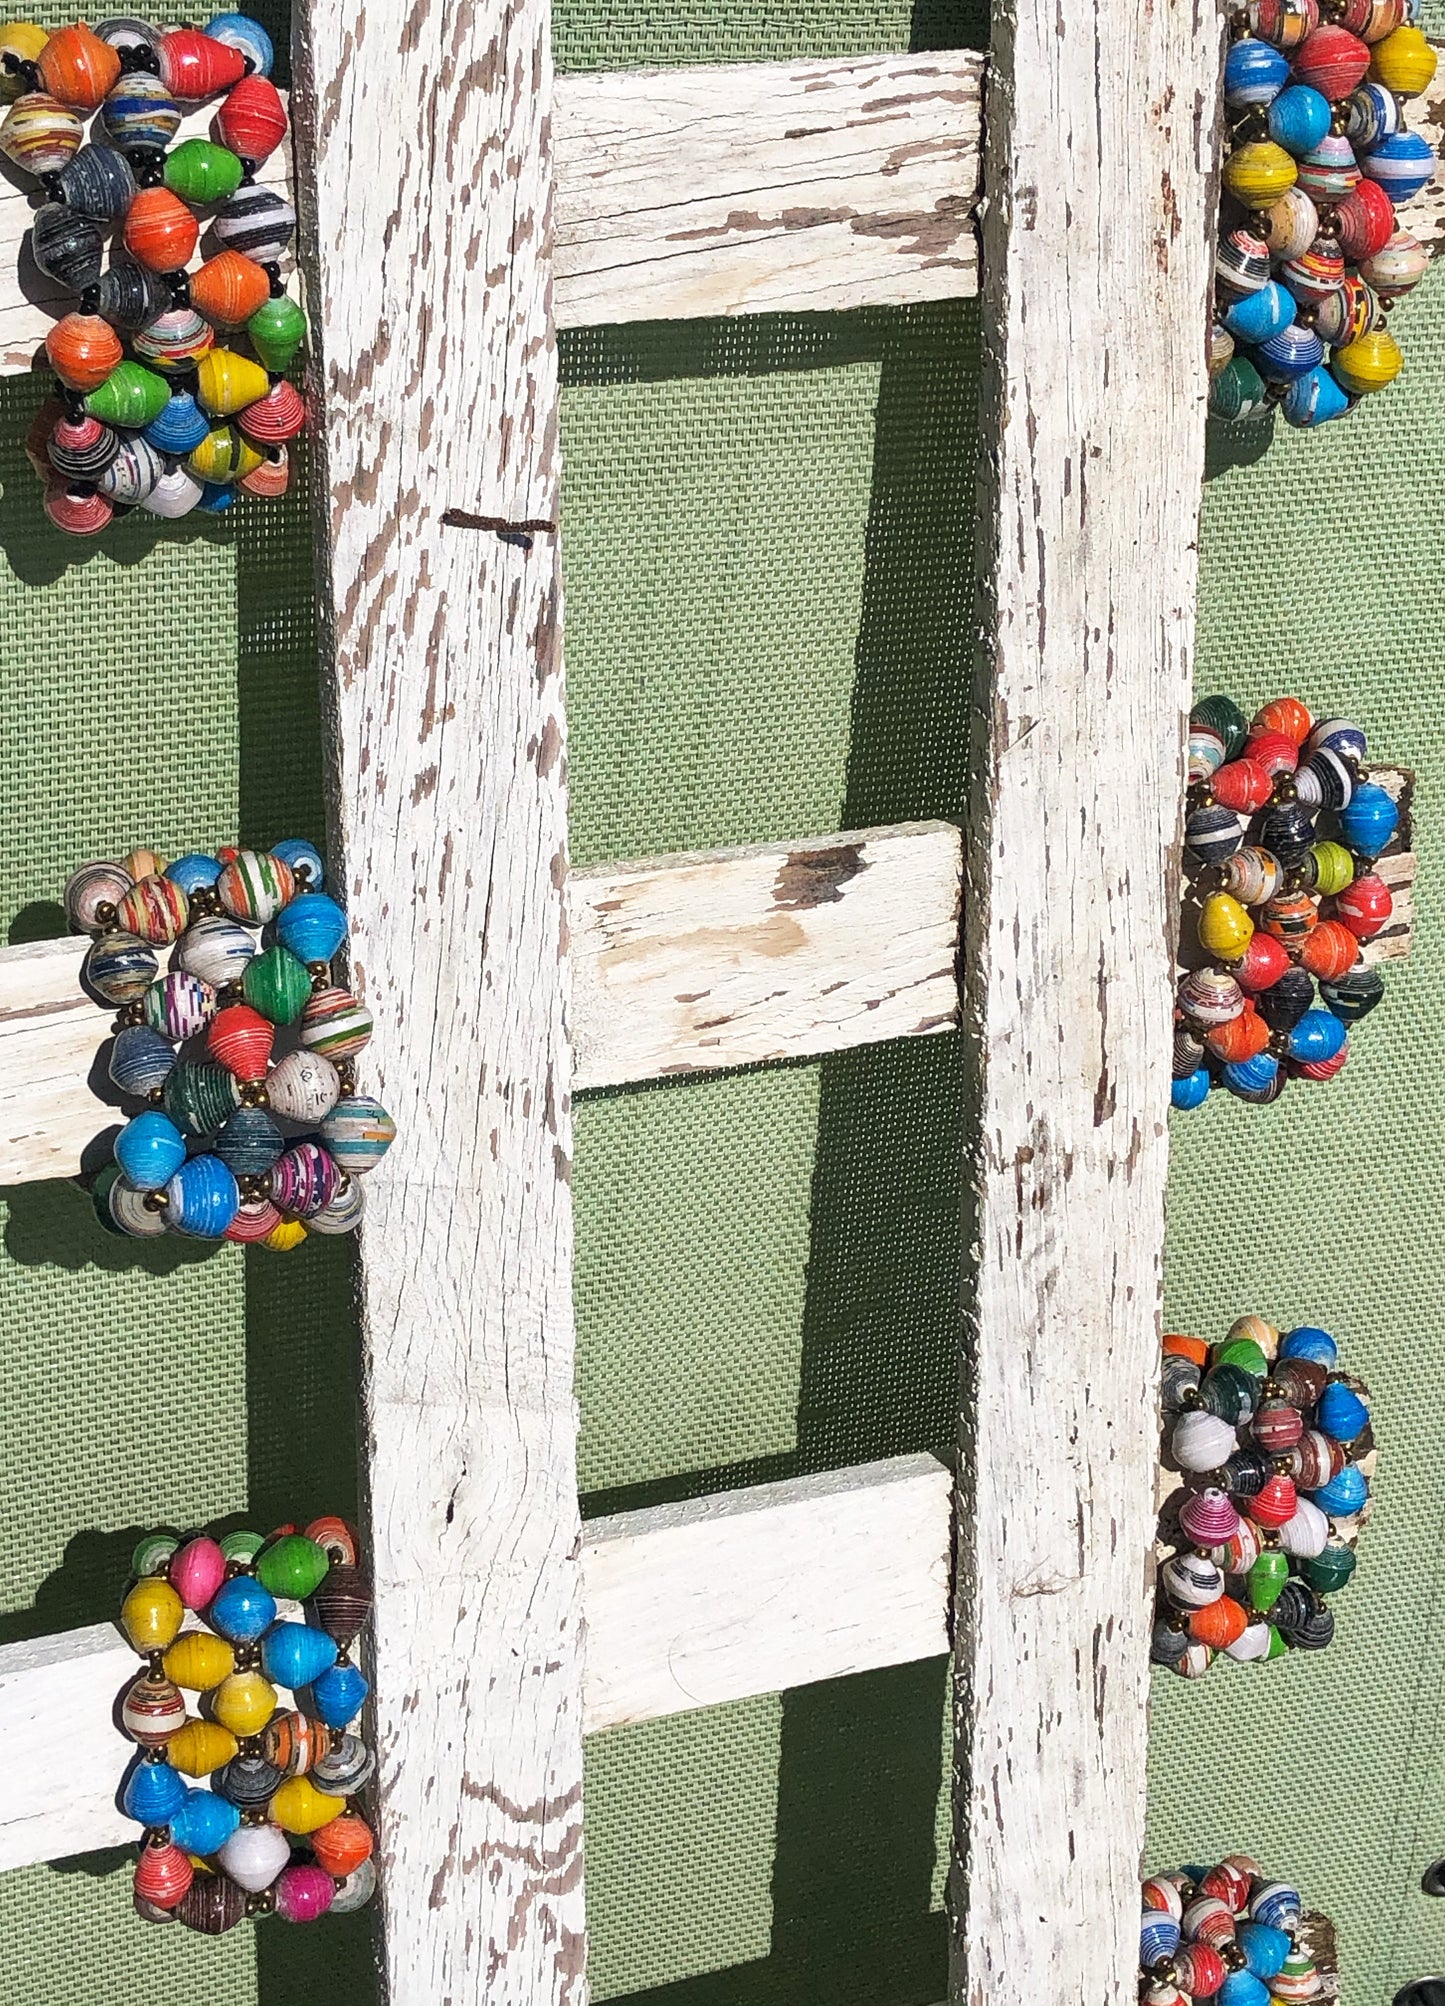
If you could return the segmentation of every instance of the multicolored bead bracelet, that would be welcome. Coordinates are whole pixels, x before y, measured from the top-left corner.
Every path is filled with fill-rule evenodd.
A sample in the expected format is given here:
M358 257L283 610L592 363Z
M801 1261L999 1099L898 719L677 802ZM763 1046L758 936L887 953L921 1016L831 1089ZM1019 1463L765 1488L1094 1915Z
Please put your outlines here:
M148 1665L122 1697L120 1725L141 1752L122 1786L122 1809L146 1830L134 1878L135 1909L142 1918L219 1936L249 1916L272 1913L297 1924L362 1908L376 1889L373 1832L353 1802L374 1774L376 1757L354 1729L369 1685L349 1656L369 1616L373 1596L354 1528L330 1516L298 1530L286 1525L266 1539L245 1531L223 1536L150 1534L139 1543L120 1619L126 1637ZM280 1688L291 1692L293 1708L279 1711ZM197 1694L198 1714L187 1712L187 1692ZM305 1621L291 1613L299 1603L310 1607Z
M1278 406L1292 426L1311 428L1354 411L1362 397L1389 385L1402 368L1402 353L1385 320L1396 302L1418 284L1430 262L1426 247L1398 221L1396 210L1432 182L1437 162L1429 142L1408 127L1404 101L1422 94L1435 76L1436 52L1398 0L1253 0L1237 11L1223 85L1230 135L1216 272L1216 317L1207 343L1211 413L1228 420L1260 418Z
M1194 1866L1145 1878L1141 1887L1140 1996L1144 2006L1188 2006L1195 2001L1213 2001L1218 2006L1271 2006L1271 2002L1331 2001L1339 1996L1334 1926L1323 1914L1305 1911L1300 1893L1291 1884L1271 1877L1255 1859L1234 1853L1207 1870Z
M255 184L254 171L282 144L289 122L270 74L274 52L265 28L245 15L226 12L206 26L165 31L128 18L47 32L27 22L0 28L3 94L12 101L0 125L0 152L43 184L44 200L34 216L27 244L38 272L81 298L45 338L58 394L43 405L27 436L26 453L45 486L45 511L57 528L91 536L134 505L165 518L230 509L239 491L272 498L290 482L287 446L307 422L304 396L284 375L306 339L306 315L285 292L280 263L296 227L295 210L282 192ZM217 138L191 137L173 146L184 110L225 93L214 120ZM196 270L188 271L207 217L216 248ZM112 262L103 265L109 232L118 237Z
M108 1060L109 1078L128 1101L145 1103L116 1134L113 1159L94 1182L93 1199L101 1224L124 1237L151 1237L171 1230L202 1240L257 1243L277 1253L291 1250L312 1234L350 1233L362 1217L361 1178L382 1159L396 1129L380 1102L357 1091L354 1060L371 1039L372 1019L363 1002L333 979L331 963L348 937L347 915L325 891L323 859L310 843L291 839L266 852L227 848L214 855L190 854L170 864L150 849L81 867L68 880L63 900L73 929L94 937L81 971L87 992L120 1011ZM172 949L170 970L162 975L157 950Z
M1389 922L1394 902L1375 865L1396 835L1400 812L1389 791L1364 776L1365 733L1345 719L1316 722L1302 702L1290 696L1267 703L1250 724L1230 699L1211 696L1190 713L1185 831L1186 899L1180 951L1186 970L1177 992L1172 1102L1180 1110L1197 1109L1216 1085L1251 1103L1275 1101L1290 1078L1320 1081L1336 1077L1348 1058L1348 1028L1374 1009L1385 991L1379 969L1361 963L1361 948Z
M1187 1679L1202 1677L1220 1653L1237 1662L1269 1662L1293 1649L1320 1650L1332 1643L1336 1623L1324 1595L1345 1588L1356 1570L1355 1543L1368 1516L1376 1456L1367 1388L1339 1370L1335 1338L1315 1326L1301 1326L1283 1335L1259 1315L1237 1320L1222 1344L1180 1334L1165 1336L1162 1376L1165 1423L1157 1609L1151 1657Z

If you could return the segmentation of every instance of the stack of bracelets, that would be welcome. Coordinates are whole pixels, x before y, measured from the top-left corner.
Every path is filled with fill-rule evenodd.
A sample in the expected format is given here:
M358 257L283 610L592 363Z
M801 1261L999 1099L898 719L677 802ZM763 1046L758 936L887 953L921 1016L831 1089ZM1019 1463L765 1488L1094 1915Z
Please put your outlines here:
M1151 1876L1143 1882L1140 1933L1140 1996L1144 2006L1187 2006L1206 1999L1220 2006L1271 2006L1271 2002L1322 2000L1337 1997L1333 1928L1324 1916L1307 1912L1295 1887L1271 1878L1256 1860L1234 1853L1208 1870L1196 1867Z
M330 963L348 937L347 916L323 890L323 860L310 843L292 839L267 852L226 849L169 863L149 850L81 867L66 883L64 902L73 929L94 936L81 970L86 989L121 1012L108 1062L110 1079L125 1098L147 1104L122 1126L92 1192L100 1223L125 1237L150 1237L171 1230L199 1239L261 1244L274 1252L290 1251L314 1232L336 1234L353 1231L363 1211L360 1178L380 1161L396 1132L381 1104L356 1090L355 1059L371 1038L372 1016L357 998L333 980ZM156 950L173 948L171 968L162 975Z
M1395 211L1432 181L1437 161L1429 143L1407 127L1403 101L1424 92L1434 77L1437 57L1421 29L1407 21L1405 0L1254 0L1238 13L1223 85L1232 134L1222 176L1227 194L1216 266L1216 314L1209 341L1210 409L1227 420L1259 417L1279 405L1289 423L1307 429L1349 413L1362 396L1391 384L1403 366L1400 348L1385 324L1389 309L1423 277L1430 254L1410 231L1398 226Z
M1336 1340L1318 1327L1299 1327L1283 1336L1260 1316L1244 1316L1218 1345L1185 1335L1165 1336L1162 1374L1168 1469L1183 1474L1184 1486L1165 1499L1160 1536L1176 1550L1160 1565L1152 1658L1186 1678L1202 1677L1220 1652L1238 1662L1269 1662L1292 1648L1318 1650L1331 1644L1336 1624L1324 1596L1347 1586L1357 1566L1354 1545L1368 1508L1376 1457L1366 1387L1338 1371Z
M1394 903L1374 864L1395 835L1400 811L1385 789L1360 775L1367 745L1363 730L1344 720L1315 721L1301 701L1286 697L1264 705L1250 725L1230 699L1214 696L1195 706L1190 719L1185 847L1188 886L1181 954L1188 971L1178 985L1172 1099L1175 1108L1193 1110L1219 1085L1244 1101L1263 1104L1276 1100L1290 1078L1322 1081L1338 1075L1348 1056L1347 1028L1373 1009L1385 992L1379 969L1361 964L1361 947L1385 927Z
M27 455L45 484L45 513L64 532L91 536L132 505L167 518L231 508L238 491L276 497L289 485L287 447L306 423L305 399L284 374L306 338L306 316L284 290L279 261L295 230L295 211L282 192L254 184L254 170L282 144L287 114L269 75L273 48L264 28L244 15L222 14L207 28L164 31L127 18L47 32L26 22L0 29L9 109L0 125L0 151L43 186L28 240L37 270L80 299L45 338L58 393L42 407L26 440ZM187 108L225 93L214 120L218 140L192 136L168 151ZM203 225L198 211L208 212L216 253L188 273ZM117 229L123 253L103 266L107 234ZM98 111L97 133L87 141L84 119Z
M147 1921L180 1923L203 1934L220 1935L249 1915L273 1913L295 1923L360 1909L375 1891L374 1834L351 1802L375 1772L375 1756L353 1729L369 1686L348 1655L371 1613L372 1593L354 1529L338 1518L323 1518L299 1533L288 1525L265 1539L245 1531L223 1537L150 1535L138 1546L120 1620L128 1641L148 1663L121 1700L120 1725L142 1752L122 1788L123 1811L146 1829L134 1879L135 1909ZM309 1604L309 1621L282 1614L285 1604ZM295 1705L278 1711L279 1687L291 1692ZM186 1692L197 1694L200 1714L188 1714Z

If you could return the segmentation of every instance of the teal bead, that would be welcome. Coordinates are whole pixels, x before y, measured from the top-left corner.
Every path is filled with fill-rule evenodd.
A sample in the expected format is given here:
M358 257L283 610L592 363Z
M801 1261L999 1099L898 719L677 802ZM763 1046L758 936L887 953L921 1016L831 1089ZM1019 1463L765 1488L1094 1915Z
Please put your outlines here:
M312 1712L326 1725L339 1729L347 1727L360 1711L369 1690L369 1683L359 1669L349 1664L338 1664L322 1674L313 1683L311 1690Z
M187 1144L173 1121L158 1110L148 1110L126 1123L117 1136L114 1147L115 1160L132 1185L142 1191L159 1190L168 1184L185 1162Z
M268 1632L262 1642L262 1666L267 1678L275 1684L294 1691L309 1686L336 1663L339 1646L323 1631L300 1622L282 1622Z
M1207 727L1216 732L1223 741L1227 761L1235 758L1243 746L1248 730L1248 721L1239 706L1227 697L1218 695L1205 698L1196 703L1190 713L1190 725Z
M169 1226L188 1236L203 1239L220 1239L234 1219L241 1203L235 1176L216 1155L202 1154L188 1159L175 1174L166 1188L166 1219Z
M292 900L277 916L275 922L275 939L304 964L328 963L346 940L348 932L346 916L339 905L325 893L308 893Z
M128 1096L143 1097L156 1089L163 1088L176 1062L176 1054L169 1041L149 1025L128 1025L119 1032L114 1040L108 1065L109 1077L120 1092Z
M1312 1502L1330 1517L1336 1519L1352 1517L1364 1507L1369 1495L1368 1481L1358 1467L1348 1463L1328 1484L1310 1494Z
M240 1107L225 1123L214 1141L214 1152L237 1179L263 1176L276 1163L286 1146L280 1129L264 1108Z
M214 1855L239 1826L241 1815L238 1807L209 1789L193 1789L187 1792L185 1801L169 1821L172 1842L186 1852L204 1857Z
M1301 1571L1309 1584L1322 1594L1336 1593L1348 1584L1355 1571L1357 1563L1356 1553L1349 1546L1327 1545L1319 1555L1303 1560L1300 1564Z
M1398 809L1384 789L1373 783L1366 782L1357 788L1351 801L1337 812L1338 825L1344 840L1351 848L1368 857L1378 856L1393 836L1399 820Z
M132 1773L123 1790L122 1806L126 1815L145 1827L163 1827L180 1810L188 1794L187 1787L180 1774L166 1763L143 1761Z
M240 1086L232 1074L220 1065L181 1063L175 1067L165 1085L165 1110L184 1134L195 1137L208 1137L221 1128L240 1105Z
M104 1231L118 1238L128 1237L114 1219L110 1207L111 1195L115 1185L123 1177L119 1166L113 1162L104 1166L97 1175L91 1188L91 1203L95 1218Z
M387 1152L396 1134L395 1123L378 1101L371 1097L355 1095L341 1098L321 1122L321 1137L338 1167L350 1175L361 1175L373 1169Z
M214 1630L233 1643L253 1643L260 1639L276 1620L277 1608L275 1599L261 1583L245 1575L237 1575L223 1585L211 1604L207 1619Z

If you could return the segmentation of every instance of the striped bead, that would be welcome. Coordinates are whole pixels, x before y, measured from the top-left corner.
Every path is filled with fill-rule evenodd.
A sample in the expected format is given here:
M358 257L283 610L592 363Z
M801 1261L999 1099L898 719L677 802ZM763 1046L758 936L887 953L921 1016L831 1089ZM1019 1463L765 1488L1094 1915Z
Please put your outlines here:
M113 506L106 497L92 490L55 481L47 487L43 501L44 513L55 527L71 535L82 536L96 535L105 529L113 518Z
M1381 39L1373 51L1370 75L1399 98L1408 99L1420 96L1429 88L1436 74L1437 60L1434 48L1422 30L1414 24L1401 26Z
M80 148L85 132L78 115L43 91L26 92L15 101L0 124L0 150L20 169L37 177L60 172Z
M158 152L168 147L181 123L180 105L159 77L144 71L130 71L122 76L107 97L100 114L100 123L111 144L121 152Z
M218 916L204 919L191 926L180 942L178 953L179 965L189 973L200 977L217 989L242 979L246 965L257 950L254 936L233 919Z
M1434 151L1420 134L1403 130L1387 137L1364 158L1363 171L1367 177L1379 183L1397 208L1417 194L1433 179L1436 163ZM0 146L3 146L3 128L0 128Z
M185 1135L200 1138L209 1137L221 1128L240 1105L240 1091L234 1076L218 1064L181 1063L177 1065L166 1083L164 1104L167 1113Z
M1324 358L1324 345L1312 328L1294 323L1260 345L1257 352L1257 365L1267 382L1290 384L1319 367Z
M246 59L241 50L231 45L219 42L197 29L183 28L168 32L162 37L159 49L160 73L168 88L183 101L198 102L233 88L244 76Z
M1232 297L1243 297L1261 291L1271 278L1270 245L1253 228L1241 227L1228 233L1219 246L1216 255L1216 274L1222 288Z
M300 1018L312 994L311 979L305 967L283 947L273 946L251 959L242 978L243 992L248 1003L274 1024L288 1025ZM303 1022L302 1041L309 1044Z
M340 1077L330 1062L315 1053L293 1050L276 1063L267 1079L268 1100L273 1112L287 1119L308 1125L318 1123L336 1104L340 1095Z
M96 311L113 325L127 331L140 327L166 310L171 303L170 290L158 276L129 261L120 260L101 273L95 292Z
M182 374L194 368L213 346L215 337L211 325L192 305L171 307L135 333L133 343L136 354L143 362L167 375Z
M99 492L115 505L133 506L143 503L152 493L166 471L165 457L142 436L130 436L121 440L113 457L99 477Z
M243 159L255 165L265 160L281 143L287 131L287 116L278 91L265 75L253 75L242 80L230 93L218 113L217 125L224 143Z
M1181 982L1178 993L1178 1003L1185 1016L1209 1029L1232 1020L1243 1012L1245 1000L1238 981L1231 975L1222 971L1206 968L1193 971Z
M243 850L224 866L215 887L223 908L234 917L256 925L268 924L295 895L295 885L289 866L268 852Z
M293 838L272 845L272 854L287 864L292 871L298 891L303 890L314 892L322 889L325 882L324 862L317 847L305 839Z
M268 447L285 443L300 433L305 425L308 413L305 399L292 383L283 378L275 383L266 395L250 405L240 414L239 423L243 433L257 444Z
M169 152L164 163L164 185L187 202L196 205L207 205L228 199L240 185L244 171L241 160L229 148L200 137L191 137Z
M1349 274L1338 292L1320 303L1316 318L1316 331L1322 340L1332 347L1346 346L1384 324L1381 306L1375 294L1356 274Z
M313 1781L317 1789L331 1795L350 1798L360 1792L375 1773L376 1759L372 1750L356 1735L343 1733L332 1737L332 1744L327 1753L318 1759L313 1771Z
M1270 141L1249 141L1235 148L1223 165L1224 186L1246 209L1263 209L1274 203L1302 177L1294 159L1282 148Z
M1217 804L1191 810L1186 818L1185 843L1190 854L1201 864L1222 863L1240 847L1247 823L1238 813Z
M131 879L119 864L107 861L87 863L71 874L64 887L62 900L70 926L74 932L97 934L115 922L113 910L102 916L100 907L114 908L130 889Z
M1283 56L1267 42L1246 38L1234 42L1229 49L1224 74L1224 94L1226 105L1237 110L1269 106L1289 82L1290 66Z
M240 1244L258 1244L264 1242L281 1220L280 1212L267 1200L243 1200L224 1236L227 1240Z
M146 1845L135 1867L133 1882L135 1899L162 1911L177 1907L191 1886L197 1873L186 1853L173 1843Z
M341 1182L341 1173L328 1150L313 1142L302 1141L286 1151L275 1164L271 1174L271 1197L283 1213L307 1219L333 1202ZM328 1120L333 1120L348 1103L343 1102Z
M373 1169L387 1152L396 1135L396 1125L378 1101L368 1096L349 1096L339 1101L321 1123L321 1136L339 1168L352 1175L361 1175Z
M1299 303L1306 306L1314 306L1342 290L1345 274L1344 260L1337 240L1320 237L1307 253L1285 262L1280 271L1280 281Z
M238 51L251 66L253 76L269 77L274 63L274 49L271 38L261 23L250 16L239 12L227 11L218 14L205 23L204 30L208 37ZM250 78L244 76L232 91L241 89Z
M66 315L48 332L45 342L46 352L54 372L67 387L82 392L92 392L104 384L123 357L122 345L113 328L99 315L75 312Z
M1252 0L1249 9L1249 22L1252 32L1288 53L1296 49L1318 28L1320 20L1318 0Z
M101 273L104 241L99 222L62 202L48 202L35 212L30 231L31 254L37 269L73 292L82 292L97 283ZM77 155L77 163L85 157Z
M268 448L268 456L251 472L242 477L237 484L238 490L266 499L277 499L288 491L290 484L290 464L285 447Z
M312 1593L310 1600L316 1620L344 1651L353 1644L369 1617L374 1599L370 1579L365 1569L353 1562L331 1566L325 1578Z
M216 1061L243 1083L258 1083L265 1078L275 1037L275 1026L247 1003L242 1002L221 1008L212 1020L207 1032L207 1049Z
M1342 201L1361 180L1361 169L1349 140L1340 134L1329 133L1300 160L1298 168L1298 186L1318 205L1335 205Z
M1297 83L1309 86L1333 103L1346 99L1363 80L1372 63L1369 47L1346 29L1327 23L1313 32L1293 59L1293 74Z
M1319 234L1321 221L1318 210L1304 190L1296 186L1285 193L1268 210L1264 228L1268 251L1276 258L1282 260L1302 254L1315 242Z
M1331 130L1332 114L1328 101L1312 87L1294 85L1280 93L1269 107L1267 124L1270 139L1297 157L1308 153Z
M1320 922L1300 949L1300 964L1319 980L1337 981L1353 967L1359 955L1359 942L1352 931L1335 919L1328 919Z
M1389 35L1405 21L1409 8L1409 0L1344 0L1343 10L1338 14L1338 24L1368 44L1377 43Z
M335 1739L330 1729L297 1711L276 1714L263 1732L261 1752L266 1760L286 1775L307 1775L330 1753Z
M347 991L338 987L328 987L311 996L301 1013L300 1040L304 1046L334 1060L354 1055L364 1049L372 1036L373 1015Z
M104 383L85 398L85 410L104 422L127 429L140 430L153 421L169 402L170 390L164 378L135 360L125 359L117 364Z
M1298 948L1314 930L1318 922L1318 912L1314 901L1305 893L1284 892L1269 900L1262 910L1259 924L1265 932L1288 948Z
M327 1557L329 1564L356 1565L360 1551L360 1538L356 1528L347 1521L335 1515L328 1514L309 1522L304 1529L303 1536L319 1547Z
M189 899L179 885L163 875L153 875L143 878L129 889L117 907L117 924L120 929L158 946L170 945L186 930L190 915Z
M1369 153L1402 127L1402 114L1398 97L1380 83L1367 81L1351 94L1346 106L1346 134L1360 153Z
M158 973L157 957L148 943L132 934L122 931L110 931L98 937L86 956L84 974L87 985L107 1002L118 1005L131 1003L141 999Z
M327 893L308 893L294 898L278 915L275 923L276 939L306 965L328 963L344 943L348 932L346 917L340 906Z
M166 1038L178 1043L199 1034L208 1023L216 1008L216 992L210 983L186 970L173 970L157 980L146 993L143 1004L146 1023Z
M1195 1609L1209 1606L1224 1594L1224 1577L1221 1570L1210 1560L1192 1553L1180 1553L1166 1562L1160 1572L1161 1587L1170 1601L1180 1608Z
M134 17L108 17L94 25L96 34L124 57L128 52L158 49L163 29Z
M139 1745L149 1748L163 1748L186 1721L186 1705L183 1695L169 1677L146 1672L136 1679L128 1689L122 1702L121 1723L124 1732Z
M113 1164L107 1168L117 1174L104 1190L105 1217L114 1231L125 1237L139 1239L163 1236L166 1230L163 1217L146 1203L148 1194L132 1184ZM101 1181L97 1180L95 1194L98 1212L102 1193Z
M112 1047L108 1065L109 1077L120 1093L142 1099L152 1091L163 1087L175 1063L175 1052L169 1040L149 1025L128 1025L117 1034Z
M243 188L224 205L214 219L215 234L224 247L236 250L262 264L279 261L296 228L296 212L288 200L271 188L251 186Z
M374 1896L377 1885L377 1872L374 1860L367 1860L351 1874L337 1884L331 1910L332 1915L355 1913L367 1905Z
M307 1223L310 1231L328 1236L345 1234L357 1230L364 1208L364 1189L359 1180L349 1179L329 1205L309 1218Z
M1429 266L1430 254L1410 230L1395 231L1385 246L1362 264L1359 275L1381 299L1391 300L1401 298L1419 284Z
M193 1238L221 1239L239 1207L239 1193L234 1176L215 1155L203 1154L187 1159L166 1187L166 1222L174 1230ZM217 1711L217 1717L234 1732L243 1732Z
M224 250L208 260L190 277L190 301L214 326L230 328L247 323L262 310L269 298L269 280L259 265L234 250ZM267 368L272 366L264 355L260 358Z
M42 88L60 103L83 112L95 111L121 75L121 61L115 50L82 23L56 30L51 36L36 63Z
M199 235L199 224L191 209L167 187L146 187L139 192L126 217L123 232L126 248L138 263L157 273L177 271L185 267L195 250Z
M198 446L189 453L185 462L187 470L203 483L230 484L244 477L261 464L262 454L233 424L223 424L212 428Z
M1277 892L1283 880L1283 868L1270 852L1257 846L1249 846L1239 850L1222 865L1223 889L1246 906L1262 905Z

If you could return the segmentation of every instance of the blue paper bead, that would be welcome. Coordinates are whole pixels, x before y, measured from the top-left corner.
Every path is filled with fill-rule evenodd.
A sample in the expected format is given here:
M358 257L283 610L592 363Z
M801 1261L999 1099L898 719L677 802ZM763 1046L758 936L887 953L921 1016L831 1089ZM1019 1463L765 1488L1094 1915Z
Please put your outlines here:
M340 906L325 893L315 894L308 893L291 901L277 916L274 926L276 940L305 964L330 961L346 939L348 930L346 917Z
M160 451L171 456L183 456L198 447L211 428L211 422L190 393L185 391L173 391L168 403L154 420L144 428L143 437ZM175 875L173 866L166 875Z
M1246 1060L1231 1062L1223 1067L1223 1077L1226 1088L1242 1097L1264 1092L1273 1084L1279 1069L1278 1060L1267 1051Z
M1436 167L1436 156L1428 143L1419 133L1403 130L1388 136L1359 162L1364 175L1379 182L1397 208L1423 189L1432 178Z
M1304 1359L1320 1364L1328 1371L1333 1370L1337 1362L1338 1345L1329 1333L1318 1327L1300 1326L1291 1330L1279 1343L1279 1356L1283 1359Z
M1281 406L1286 421L1299 428L1313 428L1344 415L1350 410L1350 398L1327 368L1321 364L1290 384Z
M1293 1942L1286 1932L1259 1922L1240 1922L1236 1932L1237 1942L1246 1959L1249 1972L1265 1982L1278 1974L1291 1952Z
M164 1827L181 1807L189 1792L180 1774L168 1764L143 1761L135 1769L126 1783L122 1798L122 1807L126 1816L147 1827Z
M1356 1465L1348 1464L1324 1486L1308 1495L1321 1511L1333 1518L1351 1518L1362 1509L1369 1496L1368 1481Z
M274 47L271 38L263 26L251 17L239 12L221 12L205 24L204 32L214 39L239 50L251 60L256 73L267 77L271 75L274 62Z
M1293 322L1297 304L1284 287L1272 279L1258 291L1235 302L1225 315L1224 325L1237 339L1251 345L1261 344L1279 334Z
M184 1139L169 1118L157 1110L148 1110L136 1116L121 1129L114 1146L115 1158L129 1182L144 1191L158 1190L169 1184L186 1161L186 1145Z
M1310 1009L1289 1032L1289 1051L1292 1058L1302 1062L1320 1062L1334 1058L1344 1046L1347 1034L1345 1025L1327 1010Z
M1141 1916L1140 1939L1140 1964L1147 1969L1163 1958L1170 1956L1179 1945L1181 1934L1179 1923L1167 1912L1158 1910L1145 1910Z
M1387 87L1368 80L1350 95L1346 107L1346 133L1358 155L1376 150L1388 136L1400 130L1402 116L1400 102Z
M344 1728L359 1712L369 1690L369 1683L357 1667L348 1664L332 1666L314 1681L311 1690L311 1706L306 1710L327 1725L336 1728Z
M208 1617L212 1628L233 1643L251 1643L262 1637L276 1620L277 1608L275 1600L266 1588L250 1576L238 1575L223 1584L212 1602Z
M1338 1442L1349 1444L1357 1439L1369 1422L1369 1409L1347 1384L1337 1381L1327 1385L1317 1406L1316 1417L1319 1428Z
M164 1084L176 1062L176 1053L170 1042L157 1031L146 1025L128 1025L117 1034L112 1048L108 1069L111 1080L122 1094L142 1097Z
M1285 1883L1273 1883L1260 1890L1251 1900L1250 1915L1252 1920L1276 1930L1289 1927L1299 1921L1302 1911L1302 1904L1298 1892Z
M223 513L234 507L237 497L235 487L216 483L204 483L200 497L195 506L199 511L217 514Z
M182 1164L168 1184L166 1195L166 1219L171 1228L189 1236L204 1239L220 1239L235 1218L241 1201L235 1176L217 1156L207 1153L192 1158Z
M1232 109L1268 105L1278 96L1290 77L1290 64L1282 54L1266 41L1250 38L1231 44L1226 61L1224 83L1225 101Z
M215 1855L240 1825L239 1807L208 1789L189 1789L184 1802L169 1820L172 1842L186 1852L202 1856Z
M1329 101L1319 92L1305 85L1294 85L1280 92L1270 105L1268 116L1269 136L1276 144L1298 157L1307 154L1330 132L1332 121L1332 110Z
M1183 1111L1190 1111L1202 1105L1207 1098L1210 1089L1211 1077L1207 1068L1201 1067L1191 1074L1173 1081L1171 1091L1171 1106Z
M304 864L309 870L307 889L312 892L321 891L325 881L324 863L320 853L314 845L304 839L285 839L272 846L271 854L287 864L294 872L298 866Z
M166 867L164 875L177 884L190 896L199 890L208 889L216 883L223 867L217 858L201 853L189 853Z
M1378 855L1394 834L1399 821L1398 809L1384 789L1373 783L1366 782L1357 788L1350 803L1338 813L1337 819L1340 832L1348 845L1363 855L1372 857Z
M1216 1996L1217 2006L1270 2006L1271 1995L1267 1986L1251 1972L1244 1970L1230 1973Z
M269 1631L262 1642L262 1664L266 1677L275 1684L294 1690L311 1685L334 1665L338 1654L338 1646L326 1632L300 1622L283 1622Z
M1324 346L1318 335L1311 329L1293 322L1278 333L1258 346L1256 359L1262 375L1269 381L1291 383L1310 374L1324 362Z

